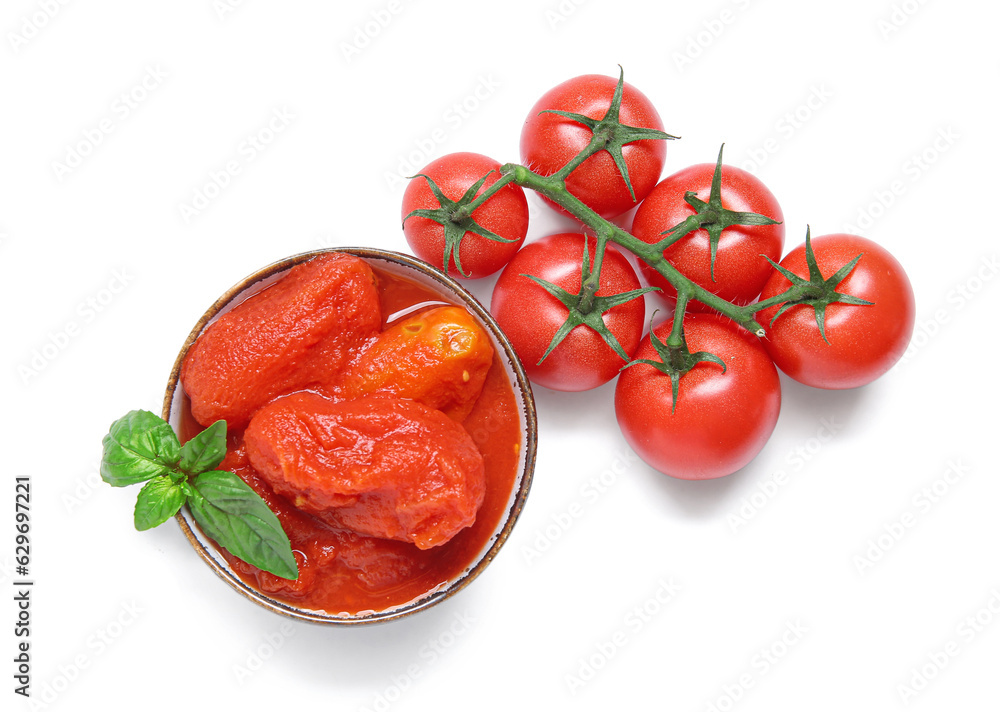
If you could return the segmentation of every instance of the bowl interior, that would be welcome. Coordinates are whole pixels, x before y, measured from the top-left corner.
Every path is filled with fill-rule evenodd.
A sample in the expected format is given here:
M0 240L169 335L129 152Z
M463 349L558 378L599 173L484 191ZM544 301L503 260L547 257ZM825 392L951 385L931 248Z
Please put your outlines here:
M410 601L385 610L355 613L336 613L300 607L275 599L255 589L239 578L212 542L200 530L187 507L182 508L176 518L182 530L197 553L230 586L245 597L279 614L312 622L345 625L381 622L405 616L433 605L468 585L489 563L504 543L519 515L529 490L536 456L537 427L533 400L528 379L514 350L487 310L456 281L422 261L404 254L369 248L339 248L303 253L270 265L247 277L220 297L199 320L185 342L171 372L163 407L163 417L178 431L183 412L189 407L187 397L179 381L180 366L188 350L200 334L217 318L247 298L279 280L294 266L326 252L344 252L362 258L374 268L409 279L442 295L444 299L465 306L488 332L512 387L518 408L521 437L517 475L505 511L490 539L470 565L459 575Z

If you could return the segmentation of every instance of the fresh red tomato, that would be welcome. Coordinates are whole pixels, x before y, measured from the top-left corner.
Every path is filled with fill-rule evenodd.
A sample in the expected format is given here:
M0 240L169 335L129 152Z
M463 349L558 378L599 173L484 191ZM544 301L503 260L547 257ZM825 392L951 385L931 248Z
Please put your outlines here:
M700 362L679 378L676 408L673 401L671 378L653 366L637 363L623 371L616 386L615 401L616 417L626 441L647 464L663 473L680 479L699 480L716 478L731 474L748 464L764 446L776 425L781 403L780 384L777 370L757 338L717 314L689 313L685 317L685 335L690 352L706 351L721 358L727 369L713 362ZM635 359L661 360L647 334L634 355ZM672 319L653 329L656 336L665 343L672 327Z
M557 172L587 146L593 135L590 128L572 119L542 111L551 110L567 111L599 120L603 118L610 107L617 83L616 79L599 75L585 75L568 80L545 93L530 111L521 133L520 148L522 163L541 175L551 175ZM650 192L661 175L666 155L665 140L640 140L622 147L622 153L635 194L634 200L610 153L602 151L590 157L570 174L566 181L567 189L601 216L610 219L631 209ZM663 130L663 124L654 106L641 92L625 82L618 121L623 125Z
M724 228L718 240L713 272L709 232L704 227L682 238L664 251L666 259L694 282L722 298L740 305L749 304L755 300L773 270L764 255L776 261L780 259L784 242L784 224L750 225L737 224ZM696 213L695 208L685 201L685 193L692 190L701 201L709 201L715 164L700 164L683 169L660 182L638 208L634 217L631 231L634 236L652 245L664 238L663 233ZM782 211L775 197L759 179L738 167L723 165L721 169L721 202L724 209L740 213L754 213L782 222ZM646 282L663 290L659 293L670 303L676 301L676 290L665 278L643 262L639 268ZM694 300L688 308L701 311L708 309Z
M584 238L582 234L562 233L547 236L529 243L516 255L499 276L492 295L491 311L522 361L529 377L535 384L561 391L580 391L594 388L611 380L626 362L592 329L584 325L577 326L539 363L570 311L558 299L526 275L532 275L554 284L572 294L577 294L581 291ZM641 337L645 311L644 300L640 297L609 309L602 321L629 355L635 350ZM597 296L620 294L640 287L638 277L629 262L615 246L608 244L604 257ZM593 260L597 240L591 236L588 240L588 253Z
M914 294L907 275L898 261L881 246L865 238L847 234L833 234L812 238L811 243L817 265L824 278L829 279L858 255L862 255L852 270L835 288L837 292L873 302L870 306L835 303L826 306L824 318L825 342L820 332L814 308L806 304L792 306L770 323L780 309L776 306L763 310L756 316L759 323L767 329L766 348L779 368L794 379L811 386L829 389L844 389L865 385L885 373L904 353L913 331L915 316ZM781 266L801 277L810 278L804 243L792 251L780 262ZM792 285L782 273L774 272L761 293L762 301L784 292Z
M478 278L494 273L505 265L522 245L528 226L528 208L523 189L511 182L471 214L471 218L481 227L512 242L501 242L466 230L458 246L453 246L449 255L447 272L455 277ZM442 207L426 178L416 177L410 181L404 193L402 204L403 228L408 243L415 255L440 269L445 269L445 230L442 224L426 217L415 216L405 219L413 210L433 210ZM489 174L476 196L498 180L500 164L489 157L473 153L464 152L444 155L418 172L431 179L449 200L458 201L477 181Z

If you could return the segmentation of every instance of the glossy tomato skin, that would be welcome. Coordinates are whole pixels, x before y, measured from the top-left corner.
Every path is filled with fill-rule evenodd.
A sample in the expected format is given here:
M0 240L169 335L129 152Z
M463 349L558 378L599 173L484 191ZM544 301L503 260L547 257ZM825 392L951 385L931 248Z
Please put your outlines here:
M749 304L756 299L773 270L762 254L777 262L782 254L785 233L781 208L771 191L755 176L737 167L722 165L721 196L723 207L736 212L752 212L777 220L780 224L756 226L734 225L724 230L718 244L713 281L709 235L703 228L688 235L669 247L664 253L665 257L686 276L712 293L739 305ZM701 200L709 199L715 164L697 164L673 174L659 183L635 212L631 233L650 245L664 238L661 234L697 212L683 200L686 191L694 191ZM660 295L669 303L676 302L676 289L661 275L643 262L639 269L649 285L661 288ZM689 308L700 311L708 309L699 302L692 302Z
M543 175L553 175L587 146L593 134L589 128L571 119L542 111L557 110L581 114L598 120L604 117L610 105L617 83L616 79L600 75L584 75L566 81L545 93L531 109L522 130L520 141L521 162L532 170ZM666 142L662 140L644 140L624 145L622 150L635 194L635 203L610 154L602 151L590 157L567 177L566 188L604 218L611 219L631 209L651 191L661 175L666 156ZM663 124L653 104L633 86L625 82L619 120L626 125L663 130Z
M492 295L491 312L510 341L521 360L530 379L534 384L561 391L581 391L591 389L610 381L625 363L593 329L579 325L539 364L552 339L568 315L567 307L524 274L531 274L561 287L571 294L580 292L584 237L577 233L561 233L547 236L528 243L514 258L499 276ZM645 313L644 300L640 297L613 308L604 315L604 322L628 354L632 354L640 341ZM622 293L640 287L639 279L629 262L613 245L608 245L601 272L599 296ZM589 240L589 254L593 257L596 241L592 236Z
M835 289L839 292L871 301L873 305L830 304L825 310L825 332L829 343L824 342L819 332L813 308L804 305L794 306L770 323L780 307L772 307L758 313L757 320L767 331L765 345L778 367L789 376L807 385L827 389L844 389L862 386L884 374L905 352L914 328L915 305L912 287L902 265L883 247L863 237L847 234L831 234L810 239L822 275L828 278L859 254L864 254L850 273ZM804 243L791 251L779 264L799 276L808 277ZM791 283L776 270L763 289L761 299L767 299L787 290Z
M658 471L676 478L691 480L713 479L734 473L749 463L765 445L778 419L781 397L778 373L763 347L754 336L715 314L689 312L685 318L685 332L690 352L707 351L720 357L727 366L725 371L717 364L705 362L697 364L680 378L676 408L672 413L671 378L648 364L636 364L623 371L616 385L615 402L616 417L626 441L645 462ZM633 358L659 360L647 334ZM669 320L653 330L664 343L673 325Z
M474 212L471 217L481 226L504 238L517 240L511 243L500 242L467 232L460 243L460 257L465 276L458 270L453 253L447 271L453 277L481 278L498 271L511 259L523 243L529 223L527 200L522 188L512 183L502 189ZM424 167L419 173L430 177L448 198L456 201L483 176L492 171L476 195L481 193L500 178L500 164L491 158L477 153L461 152L445 155ZM444 269L443 259L445 242L443 225L429 219L415 216L405 220L403 227L406 240L415 255L440 269ZM434 209L441 207L425 179L417 177L410 181L404 193L401 213L403 218L416 209Z

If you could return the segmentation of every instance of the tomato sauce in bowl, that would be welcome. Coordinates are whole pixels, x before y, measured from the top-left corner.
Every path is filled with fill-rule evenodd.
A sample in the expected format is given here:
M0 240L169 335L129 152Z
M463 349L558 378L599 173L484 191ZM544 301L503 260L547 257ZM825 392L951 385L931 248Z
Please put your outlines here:
M531 482L536 446L536 425L530 387L515 353L486 310L456 282L417 259L396 253L360 248L337 250L361 258L375 274L383 332L445 305L463 307L489 336L492 352L478 397L459 411L450 411L450 417L459 421L481 455L486 488L473 523L442 542L422 549L410 542L364 534L304 511L274 488L251 464L244 438L245 423L229 429L227 457L219 467L233 471L258 492L280 519L299 565L299 578L291 582L255 568L221 549L198 528L186 507L177 516L180 526L198 553L228 584L252 600L279 613L316 622L343 624L377 622L399 617L433 605L470 583L495 556L520 513ZM184 442L203 428L192 414L190 399L181 384L182 363L199 336L224 313L280 281L291 268L332 251L319 251L293 257L270 266L247 278L217 301L196 326L177 360L167 390L163 413Z

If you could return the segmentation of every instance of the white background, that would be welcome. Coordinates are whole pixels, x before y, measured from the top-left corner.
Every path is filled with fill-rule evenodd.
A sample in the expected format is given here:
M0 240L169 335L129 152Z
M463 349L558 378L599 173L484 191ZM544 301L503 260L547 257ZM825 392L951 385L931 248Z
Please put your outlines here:
M986 1L847 0L831 4L775 0L694 3L387 0L351 3L186 0L168 3L8 0L0 13L0 250L3 315L2 423L5 469L0 546L3 561L0 658L4 710L32 707L14 694L14 476L32 477L32 688L36 709L171 709L186 707L372 709L646 708L668 710L997 709L1000 632L996 442L997 172L998 5ZM668 131L684 138L669 145L666 172L713 159L725 141L727 162L750 167L778 195L787 223L786 251L803 240L807 222L815 235L861 227L905 264L917 295L917 335L907 359L874 385L852 392L816 392L783 379L783 410L774 436L757 459L737 475L701 484L669 480L631 457L614 423L611 386L575 396L537 389L541 444L533 490L516 529L498 558L472 586L439 607L388 625L347 630L288 622L234 594L195 556L174 523L140 535L132 529L133 490L111 490L96 477L101 438L112 421L134 407L157 411L174 356L192 325L216 297L247 274L281 257L322 246L367 245L406 251L398 214L405 176L445 152L468 150L517 161L519 129L530 106L549 87L585 72L617 75L617 67L657 105ZM531 237L564 227L533 199ZM272 119L282 130L255 154L246 146ZM214 195L197 215L181 215L199 191ZM217 178L233 160L240 173ZM472 288L488 300L489 282Z

